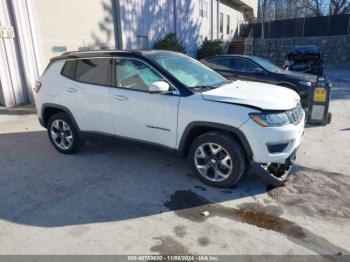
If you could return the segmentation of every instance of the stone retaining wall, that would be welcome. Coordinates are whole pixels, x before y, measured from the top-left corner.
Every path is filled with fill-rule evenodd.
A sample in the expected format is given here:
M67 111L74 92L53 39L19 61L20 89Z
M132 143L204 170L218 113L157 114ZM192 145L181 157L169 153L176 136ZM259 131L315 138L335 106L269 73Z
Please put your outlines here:
M285 55L296 45L316 45L320 47L321 51L324 55L325 65L350 65L350 35L342 35L340 36L314 37L294 38L266 39L254 39L251 53L258 56L266 57L270 59L277 64L283 65L285 59Z

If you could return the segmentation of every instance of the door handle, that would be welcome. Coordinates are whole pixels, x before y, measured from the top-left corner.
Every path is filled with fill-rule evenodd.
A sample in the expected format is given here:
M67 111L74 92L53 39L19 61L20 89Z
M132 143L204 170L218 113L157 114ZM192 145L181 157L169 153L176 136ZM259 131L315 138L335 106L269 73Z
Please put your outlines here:
M125 101L128 100L128 97L127 97L120 95L115 95L114 94L113 99L121 101Z
M67 88L66 91L70 93L76 93L77 91L77 89L75 88Z

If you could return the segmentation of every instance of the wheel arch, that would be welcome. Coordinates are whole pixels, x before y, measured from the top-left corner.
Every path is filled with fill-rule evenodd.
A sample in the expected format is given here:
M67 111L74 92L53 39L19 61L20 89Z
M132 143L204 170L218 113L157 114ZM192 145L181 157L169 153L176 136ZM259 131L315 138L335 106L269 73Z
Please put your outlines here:
M47 104L43 104L41 111L41 118L40 122L43 127L47 128L48 122L51 117L56 114L61 112L66 113L72 122L77 131L81 131L80 130L77 124L73 115L69 109L63 106L57 104L45 103Z
M213 131L221 131L227 133L236 138L242 147L249 163L253 157L253 153L249 143L244 134L239 128L233 127L228 125L209 122L193 122L188 124L184 131L179 144L179 151L182 157L188 156L187 155L190 147L194 139L199 136L205 133Z

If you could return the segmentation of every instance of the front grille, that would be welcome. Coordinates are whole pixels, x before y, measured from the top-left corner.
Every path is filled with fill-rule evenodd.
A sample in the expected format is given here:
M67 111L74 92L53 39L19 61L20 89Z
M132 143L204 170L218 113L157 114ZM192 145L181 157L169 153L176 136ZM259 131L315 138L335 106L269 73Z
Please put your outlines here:
M298 103L297 107L292 110L288 111L287 113L289 118L291 122L291 123L295 124L299 124L302 120L304 115L304 111L300 103Z

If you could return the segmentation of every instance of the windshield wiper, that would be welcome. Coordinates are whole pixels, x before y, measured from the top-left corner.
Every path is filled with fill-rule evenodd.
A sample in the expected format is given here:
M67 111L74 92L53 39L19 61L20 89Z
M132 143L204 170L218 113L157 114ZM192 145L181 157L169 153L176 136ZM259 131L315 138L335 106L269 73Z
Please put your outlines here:
M217 88L216 86L204 85L200 85L202 86L196 86L192 87L192 89L197 90L203 90L201 89L209 90Z
M218 88L224 85L232 83L232 81L228 80L227 81L223 81L223 82L211 85L200 85L192 87L191 89L193 89L197 91L205 89L203 90L210 90Z

